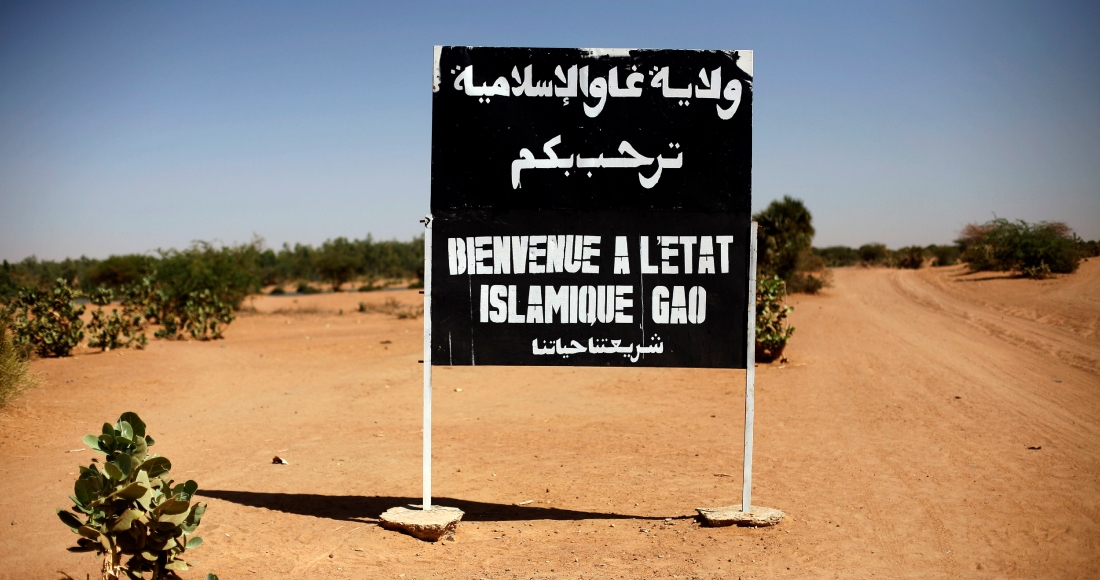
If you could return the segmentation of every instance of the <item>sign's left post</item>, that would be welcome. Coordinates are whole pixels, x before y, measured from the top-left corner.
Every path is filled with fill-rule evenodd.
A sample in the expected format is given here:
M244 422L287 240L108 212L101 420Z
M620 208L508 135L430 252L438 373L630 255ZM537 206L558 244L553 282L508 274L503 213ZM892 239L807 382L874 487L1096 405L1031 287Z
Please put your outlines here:
M431 310L432 288L432 214L425 216L424 251L425 263L423 280L424 286L424 320L423 385L423 498L422 509L426 511L431 509L432 481L432 459L431 455L432 443L431 439L432 429L432 372L431 349L432 341Z
M425 266L423 281L424 313L423 392L423 497L421 506L397 507L391 508L379 516L379 522L384 528L402 531L420 539L434 542L444 537L451 537L464 513L457 508L432 506L432 368L431 351L432 329L431 315L432 295L432 246L433 216L429 213L422 222L425 226L424 242Z

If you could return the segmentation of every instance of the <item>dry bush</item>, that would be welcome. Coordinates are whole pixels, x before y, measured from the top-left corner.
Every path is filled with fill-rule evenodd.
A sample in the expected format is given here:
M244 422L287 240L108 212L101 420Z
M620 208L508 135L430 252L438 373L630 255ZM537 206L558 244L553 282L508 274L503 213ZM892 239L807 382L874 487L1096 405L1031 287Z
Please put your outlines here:
M815 294L824 288L832 285L832 273L828 270L824 257L806 249L800 254L796 263L796 269L790 273L790 278L786 283L786 291L811 294Z
M824 248L812 248L814 254L822 259L827 267L833 268L838 267L854 266L859 262L860 258L858 249L844 246L832 246Z
M950 266L958 263L960 255L960 251L957 246L949 245L931 245L926 250L933 256L935 266Z
M1080 241L1066 224L1059 222L1041 222L1033 224L1020 220L1014 222L1001 218L982 224L969 224L962 231L956 243L963 249L962 257L972 271L1012 271L1026 277L1044 278L1056 273L1068 274L1077 270L1081 258Z
M863 244L858 250L859 258L863 265L882 265L888 263L891 254L884 244L878 243Z
M37 378L29 372L29 365L28 350L15 344L9 331L9 323L6 312L0 311L0 408L5 406L21 393L35 384Z
M909 246L898 249L894 254L894 266L898 268L907 269L918 269L923 267L926 255L924 248L917 246Z

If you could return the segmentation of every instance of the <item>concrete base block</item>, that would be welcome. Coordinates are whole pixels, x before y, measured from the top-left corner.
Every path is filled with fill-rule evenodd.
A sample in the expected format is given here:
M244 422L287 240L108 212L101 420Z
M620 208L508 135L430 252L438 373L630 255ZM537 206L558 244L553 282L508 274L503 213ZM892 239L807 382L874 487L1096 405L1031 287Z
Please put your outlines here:
M702 524L711 527L719 527L735 525L742 526L771 526L779 523L786 514L778 509L752 505L749 512L742 512L740 503L735 505L715 508L697 508Z
M445 536L453 536L458 523L465 513L456 508L437 506L432 506L429 510L413 509L402 507L391 508L379 516L379 521L381 526L387 529L404 532L422 540L434 542Z

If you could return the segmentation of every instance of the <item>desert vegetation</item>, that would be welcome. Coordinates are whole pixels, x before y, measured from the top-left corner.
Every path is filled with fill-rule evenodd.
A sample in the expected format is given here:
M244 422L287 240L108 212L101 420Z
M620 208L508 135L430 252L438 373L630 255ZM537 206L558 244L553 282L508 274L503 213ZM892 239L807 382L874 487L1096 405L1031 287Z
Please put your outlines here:
M981 224L968 224L956 242L971 271L1011 271L1028 278L1043 279L1057 273L1066 274L1075 272L1081 260L1097 243L1081 241L1067 225L1061 222L1043 222L1031 224L1022 220L1015 221L1000 218Z
M74 488L72 511L56 509L58 517L78 538L74 551L94 552L103 557L102 576L104 580L139 579L150 573L153 580L177 578L176 572L189 569L189 565L183 558L184 552L202 545L202 538L193 535L206 509L205 503L191 503L198 486L193 480L174 485L170 475L171 463L167 458L148 452L155 440L146 432L146 425L135 412L122 413L115 424L104 423L100 434L84 435L83 443L106 458L102 464L95 460L86 467L81 466Z
M101 260L83 257L58 261L40 260L33 256L16 263L0 262L0 303L11 303L21 290L48 288L59 278L84 295L89 295L101 286L116 291L149 277L155 278L169 300L176 301L203 289L219 289L219 297L238 309L244 297L265 287L302 285L315 289L317 284L328 284L334 289L342 289L347 282L360 281L367 287L378 287L383 280L421 280L423 273L423 239L418 237L408 241L377 241L369 236L363 239L334 238L317 247L304 244L284 245L278 250L266 248L262 239L257 238L247 244L227 245L199 242L183 250L161 250L148 254L115 255Z
M11 324L10 315L0 310L0 408L4 407L14 398L34 383L34 377L29 372L29 352L26 348L22 348L14 342L12 334L9 330Z
M358 302L358 311L362 313L381 313L394 316L399 319L408 319L417 318L423 315L424 309L423 305L412 305L404 304L391 297L386 299L380 304L372 304L365 302Z
M812 215L801 200L785 196L782 200L773 201L762 211L753 216L759 225L758 236L758 275L761 279L775 275L783 281L785 289L795 292L815 293L829 284L825 261L812 251L812 243L815 232L812 222Z
M771 362L781 357L783 351L795 330L787 321L788 315L794 308L785 304L786 289L784 281L778 276L774 275L770 277L758 280L756 294L756 329L755 357L757 362Z
M272 294L342 291L350 286L366 293L394 283L419 287L423 274L423 240L377 242L369 236L360 240L333 238L316 247L300 244L270 250L259 237L248 243L228 246L199 241L186 249L115 256L99 260L84 258L42 262L33 256L17 263L0 264L0 304L7 324L4 339L11 343L10 352L50 357L67 356L81 343L103 350L145 347L149 338L211 340L222 338L228 325L234 321L246 297L269 287ZM915 269L965 262L971 271L1006 271L1035 279L1075 271L1080 259L1100 254L1100 244L1079 239L1063 222L1030 223L1000 219L966 226L953 245L906 246L893 251L880 243L869 243L856 248L841 246L813 248L815 231L811 212L801 200L789 197L774 201L753 217L759 224L758 295L774 302L758 304L758 328L763 345L762 360L772 351L780 353L792 330L783 326L787 310L784 299L787 292L815 293L830 284L829 268L859 265ZM382 312L403 318L420 316L419 310L386 303L382 307L361 305L360 311ZM92 309L90 319L83 316L89 304Z
M953 265L958 262L960 251L955 245L906 246L893 251L884 244L878 243L868 243L856 248L844 246L833 246L821 248L813 248L813 253L824 261L829 268L855 266L880 266L915 269L927 266L942 266Z
M1081 259L1100 255L1100 242L1082 240L1063 222L1041 222L1032 224L1023 220L1011 221L999 218L982 224L969 224L963 228L958 239L951 245L908 246L893 250L880 243L869 243L856 248L837 246L811 249L813 253L828 267L863 266L880 266L913 269L929 266L951 266L963 261L971 272L986 271L1013 272L1023 277L1042 279L1058 273L1066 274L1075 272Z
M147 337L143 331L144 325L143 318L133 302L124 302L122 311L112 307L109 313L104 309L112 302L114 294L111 289L100 286L89 297L90 302L97 307L88 325L88 347L99 348L104 351L120 348L134 347L140 349L147 345Z
M44 357L67 356L84 338L82 315L86 307L76 304L76 294L63 279L58 278L49 289L22 289L12 303L5 308L7 316L11 317L15 342L22 348Z
M19 372L29 353L44 357L66 357L86 339L87 346L105 351L121 348L145 348L150 331L156 339L220 340L227 326L234 321L246 297L274 284L273 293L285 293L283 285L295 283L299 294L321 293L316 283L327 283L337 292L350 281L363 280L360 290L383 289L386 280L412 280L415 288L423 274L423 240L375 242L370 236L362 240L334 239L317 248L299 244L276 251L264 247L262 239L229 247L200 241L183 250L159 250L153 255L130 254L99 260L85 258L43 262L32 256L16 264L4 261L0 269L0 315L3 319L4 361L4 397L17 393L24 383ZM418 316L414 310L389 308L396 317ZM93 308L89 321L83 317L89 302Z

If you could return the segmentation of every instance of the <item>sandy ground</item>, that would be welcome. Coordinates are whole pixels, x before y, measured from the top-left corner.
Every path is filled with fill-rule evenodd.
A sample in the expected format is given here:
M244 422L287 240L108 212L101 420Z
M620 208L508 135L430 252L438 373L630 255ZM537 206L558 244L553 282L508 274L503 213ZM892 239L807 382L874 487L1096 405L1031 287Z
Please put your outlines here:
M186 578L215 571L223 578L733 578L838 577L1094 578L1100 576L1100 260L1093 259L1074 275L1041 282L965 273L958 267L925 270L837 269L834 287L819 296L797 296L789 363L758 366L754 503L784 509L790 516L774 529L702 528L692 518L695 507L739 503L744 373L732 371L534 368L440 368L436 370L434 474L437 502L466 510L454 542L427 543L377 527L375 517L389 507L420 502L421 321L355 312L356 301L418 300L415 291L261 298L216 343L154 341L144 352L90 353L33 363L43 382L0 415L0 578L96 578L96 557L65 552L74 539L52 513L66 504L78 464L91 460L79 437L130 409L142 415L178 479L196 479L209 508L199 531L207 543L190 554L201 563ZM271 465L276 453L291 464Z

